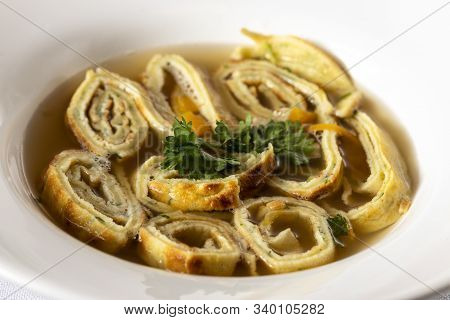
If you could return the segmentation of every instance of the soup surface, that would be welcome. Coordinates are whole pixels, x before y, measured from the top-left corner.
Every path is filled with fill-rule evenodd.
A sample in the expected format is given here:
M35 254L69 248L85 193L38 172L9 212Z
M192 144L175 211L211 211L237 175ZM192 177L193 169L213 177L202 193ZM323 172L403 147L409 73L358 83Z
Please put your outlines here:
M26 176L36 199L40 199L43 183L43 176L53 158L62 151L72 149L80 149L80 145L65 121L65 115L73 94L83 80L85 71L71 77L55 89L37 108L28 126L24 144L24 164ZM135 81L139 82L149 60L156 54L172 53L180 55L190 62L203 70L208 74L212 74L227 61L234 46L206 45L185 45L187 46L168 47L133 53L107 61L101 64L103 68ZM382 129L386 131L393 139L407 163L409 174L412 174L412 190L414 190L416 180L414 159L410 145L403 130L385 108L365 94L360 109L368 113ZM344 175L351 186L363 183L371 173L364 150L359 140L341 136L338 139L339 150L343 158L344 166ZM366 234L358 234L353 238L348 236L341 239L344 246L336 245L334 260L346 258L372 245L388 232L389 228ZM274 237L289 228L297 239L305 235L304 246L294 249L300 252L310 249L314 244L312 231L305 228L304 218L285 217L274 221L269 236ZM161 138L150 133L138 154L122 163L127 176L131 176L134 171L153 155L161 154ZM325 208L329 206L344 211L348 211L370 201L373 196L363 193L353 192L351 204L345 204L342 200L342 186L337 191L315 202ZM307 166L299 167L295 170L284 170L278 173L280 177L295 181L306 181L308 177L324 168L323 159L311 159ZM176 233L176 240L189 246L203 248L208 246L208 235L193 237L182 230ZM132 241L114 254L119 257L138 263L145 263L138 254L137 241ZM281 195L271 189L265 188L257 191L256 197ZM232 222L232 213L217 214L221 220ZM236 268L234 275L243 275L248 274L241 268ZM263 267L259 267L259 274L269 273ZM216 242L210 246L217 247L224 245ZM258 91L259 97L262 101L266 99ZM248 197L255 197L254 192ZM48 210L42 205L43 211ZM347 126L349 131L353 129Z

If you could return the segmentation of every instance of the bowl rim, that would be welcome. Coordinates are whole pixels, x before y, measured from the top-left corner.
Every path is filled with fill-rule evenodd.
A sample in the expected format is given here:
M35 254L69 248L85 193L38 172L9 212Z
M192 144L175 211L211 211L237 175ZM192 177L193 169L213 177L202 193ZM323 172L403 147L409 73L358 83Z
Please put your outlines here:
M64 250L77 248L81 242L65 234L42 215L35 215L28 203L22 202L23 190L16 190L15 182L20 181L20 144L23 134L17 135L16 121L23 116L27 108L33 108L34 102L43 100L47 95L48 89L61 82L51 73L74 59L63 55L60 50L37 37L30 39L30 47L40 49L47 46L62 56L59 60L49 67L49 71L42 74L43 83L36 86L27 99L20 99L21 105L15 110L11 108L13 100L9 101L10 96L0 98L0 149L4 152L0 155L1 161L0 196L2 212L15 213L4 218L6 222L13 221L21 227L20 231L29 231L25 238L38 240L40 235L47 245L54 240L55 252L48 252L34 243L30 244L34 252L18 238L22 235L15 234L5 225L0 225L0 275L23 284L35 276L39 268L44 268L46 264L45 259L56 258ZM354 275L361 283L350 282L349 287L357 293L364 292L360 297L381 298L417 298L430 292L426 287L416 282L406 284L404 279L394 283L392 274L386 275L391 286L384 290L362 278L361 270L357 271L353 265L357 264L366 265L370 263L384 271L383 262L376 260L376 253L365 250L351 257L316 268L293 273L252 278L236 278L243 282L243 286L236 285L235 290L244 289L248 291L247 295L240 293L231 293L224 289L223 278L203 276L181 275L142 266L138 267L130 262L121 260L89 247L80 250L80 255L74 255L73 263L82 264L82 259L90 255L93 259L90 263L101 262L105 265L112 261L119 261L113 270L130 269L135 280L138 273L161 277L171 289L184 284L201 284L199 288L207 288L211 291L197 291L184 295L203 298L216 297L278 297L283 295L278 292L265 289L259 291L251 287L258 287L262 283L271 289L269 282L295 283L298 289L305 281L319 277L332 276L335 271L343 271L338 279L322 286L317 286L310 292L297 293L289 291L290 297L320 297L324 287L329 289L341 285L344 280L350 278L347 270L355 271ZM414 265L414 259L407 257L398 244L392 243L392 240L405 241L418 247L424 253L423 258L432 261L439 261L436 256L450 245L450 239L441 237L443 242L436 242L432 252L426 251L414 237L407 238L407 234L421 229L418 224L422 223L432 230L446 230L443 226L433 228L432 222L442 223L449 220L443 216L444 210L449 208L449 202L443 197L447 178L450 174L432 168L425 153L433 153L442 157L434 163L434 167L444 167L450 151L435 146L425 146L424 138L411 129L416 122L413 117L402 115L400 122L407 128L414 146L419 150L420 175L423 179L418 186L412 208L408 214L401 219L385 237L375 244L374 248L388 256L395 253L402 257L402 262ZM73 271L74 266L61 264L62 270L47 274L39 280L30 284L30 288L48 296L69 297L93 297L100 298L104 295L99 291L90 291L89 287L61 281L65 271ZM441 290L449 285L450 273L449 264L440 267L429 268L426 274L426 282L437 290ZM24 49L18 43L6 49L7 61L13 61L17 64L31 55L22 53L13 58L19 49ZM444 119L437 119L435 131L444 136L450 136L450 127L445 125ZM187 12L194 17L202 17L203 9L198 12L183 3ZM65 25L64 21L56 21L47 16L49 25L56 27ZM436 213L431 222L424 218L425 210ZM164 12L165 5L152 3L156 12ZM8 88L5 84L5 77L0 74L0 89ZM36 58L45 56L46 50L36 54L32 49L31 54ZM140 298L157 298L161 296L143 293ZM48 229L57 230L54 235L45 235L41 233ZM81 63L75 63L73 68L67 71L81 70ZM18 26L19 22L8 19L9 26ZM383 92L384 88L375 91L373 86L367 86L370 92ZM88 280L99 283L108 279L95 279L91 276ZM368 85L370 76L360 80L362 84ZM124 53L124 47L117 47L112 51ZM97 56L103 56L107 50L98 49ZM439 97L430 97L430 102L439 103ZM389 74L379 62L375 67ZM407 110L404 105L394 112L397 116L401 110ZM447 264L450 258L442 257L442 262ZM238 39L239 35L233 29L234 39ZM24 70L19 70L17 75L24 76ZM441 238L435 235L430 235L436 241ZM202 34L194 42L206 37ZM231 39L224 35L224 43ZM409 73L402 69L405 78ZM367 292L361 291L368 284ZM334 297L331 295L321 295L327 298ZM13 238L18 239L17 243L13 244ZM391 101L383 104L395 105ZM207 282L216 282L221 284L215 285ZM20 247L21 252L13 251ZM422 88L417 84L416 90ZM104 292L106 296L113 294ZM388 96L389 90L383 96ZM31 220L23 221L26 217ZM19 81L17 77L12 80ZM369 273L375 277L375 273Z

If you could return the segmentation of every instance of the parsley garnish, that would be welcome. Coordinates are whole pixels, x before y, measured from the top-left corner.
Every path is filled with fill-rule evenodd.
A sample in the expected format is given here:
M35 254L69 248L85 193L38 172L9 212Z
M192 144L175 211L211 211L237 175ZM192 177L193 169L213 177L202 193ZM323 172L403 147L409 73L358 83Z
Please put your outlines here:
M174 121L173 128L174 135L166 137L163 154L164 154L164 159L162 164L162 168L167 170L176 169L181 176L191 179L208 179L221 177L232 171L240 167L240 162L232 156L226 154L219 148L201 138L197 137L193 131L191 122L187 123L185 119Z
M300 122L284 121L271 121L264 125L254 126L251 125L251 117L248 116L245 121L240 121L238 130L234 133L222 122L218 122L213 136L214 140L218 141L228 152L244 152L248 153L253 152L259 153L264 151L272 143L276 156L278 165L285 164L289 164L298 166L309 163L309 158L317 148L317 145L313 139L305 133Z
M173 125L173 136L166 137L163 154L164 154L163 169L176 169L180 175L192 179L206 179L223 177L237 171L240 167L240 163L236 155L244 153L261 153L272 143L278 166L285 164L299 166L308 163L310 157L317 148L315 140L305 133L302 126L299 122L283 121L271 121L264 125L252 126L251 116L248 116L245 121L240 121L238 128L232 129L223 122L218 121L212 137L208 140L196 136L192 129L192 125L183 119L175 121Z
M342 236L345 236L349 234L349 227L347 219L343 216L339 214L335 215L337 216L327 218L327 221L334 240L336 244L343 247L345 246L343 242L338 239Z

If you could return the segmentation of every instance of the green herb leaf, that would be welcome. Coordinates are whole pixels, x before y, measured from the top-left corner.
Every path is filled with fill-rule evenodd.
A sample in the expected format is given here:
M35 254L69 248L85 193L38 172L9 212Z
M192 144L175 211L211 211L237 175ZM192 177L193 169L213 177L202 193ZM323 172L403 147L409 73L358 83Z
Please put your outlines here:
M257 148L256 152L261 152L262 147L270 143L274 146L274 151L276 155L278 164L292 164L298 166L309 163L309 157L317 147L315 140L311 138L308 134L304 132L302 125L298 122L285 121L281 122L270 121L266 126L260 126L257 131L261 132L260 141L256 144Z
M225 154L222 150L211 143L207 142L201 138L197 137L193 131L191 122L187 123L185 119L174 121L173 128L174 135L166 137L163 154L164 154L164 159L162 164L162 168L168 170L176 169L181 176L191 179L209 179L222 177L231 172L240 167L240 162L232 156Z
M349 234L350 227L349 227L347 219L343 216L339 214L335 215L337 216L327 218L327 221L334 240L336 244L343 247L345 246L343 242L339 240L340 237L345 236Z
M241 163L236 159L236 154L243 153L261 153L272 143L279 167L286 164L298 166L308 163L309 158L318 147L314 139L304 132L302 125L298 122L284 121L271 121L264 125L252 126L252 118L248 115L245 121L240 121L238 128L232 130L223 122L218 121L211 139L207 140L196 136L192 129L192 124L184 119L176 120L173 125L173 135L166 138L163 151L164 157L162 168L169 170L174 169L178 171L181 176L193 179L206 179L223 177L237 171Z
M302 125L298 122L284 121L271 121L265 125L251 126L251 117L248 116L245 121L240 121L238 131L233 132L222 122L218 122L215 131L213 135L213 139L229 152L234 152L247 153L254 152L258 153L262 152L267 148L269 144L272 144L277 158L277 163L280 165L292 164L298 166L309 163L309 157L319 148L314 139L304 132Z

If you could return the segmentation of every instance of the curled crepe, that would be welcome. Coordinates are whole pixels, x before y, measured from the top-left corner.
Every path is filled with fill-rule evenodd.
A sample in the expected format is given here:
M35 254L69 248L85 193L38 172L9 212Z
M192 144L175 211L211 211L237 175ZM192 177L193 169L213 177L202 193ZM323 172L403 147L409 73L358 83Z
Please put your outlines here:
M364 204L353 208L348 211L347 215L356 231L363 233L377 231L397 221L408 209L411 203L411 188L405 164L396 147L389 136L375 124L369 116L363 112L359 111L352 117L345 120L357 133L362 146L366 154L367 160L370 170L370 174L366 181L359 181L351 185L347 183L343 196L344 202L351 206L351 193L355 192L373 197L370 201Z
M87 71L85 79L78 88L72 98L66 113L66 121L77 139L86 149L100 156L114 156L120 159L132 157L143 144L148 134L148 124L140 112L141 109L148 109L149 101L144 90L137 83L103 69L94 70Z
M256 255L266 266L270 273L285 273L321 265L331 261L334 257L335 247L327 221L327 214L323 209L311 202L284 197L263 197L256 199L250 199L244 202L244 205L234 210L234 224L238 232L247 242Z
M147 160L135 173L132 180L132 187L139 201L146 207L155 212L169 212L177 210L188 211L216 211L233 209L240 205L240 193L256 188L263 184L266 178L273 170L275 166L275 156L271 144L268 149L257 156L249 154L241 156L242 166L240 172L221 179L190 180L179 176L177 170L161 170L162 156L154 156Z
M218 86L222 91L227 102L231 112L238 118L244 120L249 113L255 122L264 122L271 119L280 120L287 120L294 108L299 108L305 112L307 107L306 101L300 89L296 87L295 82L301 86L305 81L286 71L268 62L252 60L245 60L237 63L226 63L220 67L215 76ZM330 108L324 112L332 113L332 107L327 105L325 108Z
M188 62L181 56L173 54L157 54L149 62L142 76L143 85L149 90L149 94L155 108L144 113L150 122L157 122L166 133L166 136L170 131L174 119L184 117L188 122L191 121L193 128L197 135L201 136L211 131L215 126L217 121L223 121L229 124L234 124L235 120L221 104L220 98L215 92L212 87L209 80L203 72ZM170 87L171 92L168 93L166 87Z
M50 164L44 176L44 186L41 198L51 214L62 226L66 226L76 237L93 244L108 252L114 252L125 246L128 241L135 236L146 217L142 208L132 192L123 171L118 167L110 174L110 164L107 159L99 157L89 152L77 150L67 150L57 155Z
M238 118L244 117L249 113L257 119L264 121L271 119L283 120L290 119L291 113L301 110L308 113L313 113L306 110L306 97L314 109L315 120L321 123L336 124L332 114L334 110L325 93L316 85L278 67L266 61L245 60L240 62L226 64L219 70L216 76L229 103L230 108ZM336 133L331 131L324 131L319 139L324 166L318 173L312 175L305 181L298 181L291 179L273 176L268 180L268 184L286 195L309 200L324 196L336 190L339 186L343 170L342 158L339 152ZM277 99L283 102L285 106L276 110L267 109L259 100L258 95L251 94L251 87L260 86L265 86ZM302 103L294 103L302 100Z
M139 252L141 257L151 266L178 272L207 275L228 276L234 274L240 262L247 266L248 273L254 274L256 267L254 255L248 252L247 244L227 222L216 219L209 216L178 212L162 214L150 220L148 224L142 227L139 232Z
M359 105L362 95L355 87L351 78L344 68L329 54L308 41L294 36L276 36L260 34L244 29L241 31L255 42L255 46L249 47L241 47L235 50L232 55L232 60L255 59L260 59L267 60L274 64L287 70L307 80L316 84L337 100L336 109L336 115L340 117L346 117L351 116L353 112Z

